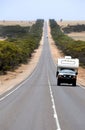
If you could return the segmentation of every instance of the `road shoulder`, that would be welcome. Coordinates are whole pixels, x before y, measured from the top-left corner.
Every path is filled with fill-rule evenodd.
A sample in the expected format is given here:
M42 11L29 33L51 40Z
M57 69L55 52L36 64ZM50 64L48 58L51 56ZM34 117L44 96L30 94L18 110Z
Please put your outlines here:
M23 64L19 67L17 68L19 69L17 69L12 72L10 71L6 73L8 74L4 75L0 75L0 95L8 91L14 87L19 84L24 80L32 73L36 66L39 60L41 54L43 43L43 36L40 42L40 45L38 49L36 49L32 55L31 59L30 60L27 64Z

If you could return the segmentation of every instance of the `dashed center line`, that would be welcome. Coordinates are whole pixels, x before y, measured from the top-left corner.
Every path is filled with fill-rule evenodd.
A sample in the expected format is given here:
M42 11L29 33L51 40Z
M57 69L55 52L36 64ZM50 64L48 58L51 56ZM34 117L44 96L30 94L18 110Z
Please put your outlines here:
M52 105L54 116L54 117L56 124L56 130L61 130L59 122L58 117L56 110L55 103L52 91L51 85L49 80L49 76L48 79L48 83L50 91L51 101L52 101Z

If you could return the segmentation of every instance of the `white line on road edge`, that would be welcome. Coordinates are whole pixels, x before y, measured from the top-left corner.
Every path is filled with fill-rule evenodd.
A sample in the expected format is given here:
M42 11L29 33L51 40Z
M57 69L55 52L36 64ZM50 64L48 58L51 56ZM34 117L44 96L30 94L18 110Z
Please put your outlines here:
M17 90L22 86L31 78L32 78L32 77L36 71L37 69L37 67L35 67L35 68L31 74L24 80L18 85L17 86L17 87L4 96L0 98L0 101L4 100L6 98ZM1 93L0 97L2 95Z
M4 100L6 98L17 90L28 81L30 77L29 78L25 80L21 83L14 89L7 94L1 98L0 97L0 101Z
M49 78L48 76L48 81L50 92L52 104L53 112L54 112L54 116L56 123L56 125L57 129L55 130L61 130L58 118L55 105L54 99L51 86L50 83Z

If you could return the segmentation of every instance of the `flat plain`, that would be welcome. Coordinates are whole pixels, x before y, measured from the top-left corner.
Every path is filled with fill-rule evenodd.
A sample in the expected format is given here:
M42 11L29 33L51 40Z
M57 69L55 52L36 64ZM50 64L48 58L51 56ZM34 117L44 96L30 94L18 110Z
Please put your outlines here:
M68 34L67 35L73 39L76 40L80 40L85 41L85 31L81 31L83 32L72 32ZM62 27L60 28L67 27L69 25L80 25L85 24L85 21L61 21L63 22L59 21L57 23Z

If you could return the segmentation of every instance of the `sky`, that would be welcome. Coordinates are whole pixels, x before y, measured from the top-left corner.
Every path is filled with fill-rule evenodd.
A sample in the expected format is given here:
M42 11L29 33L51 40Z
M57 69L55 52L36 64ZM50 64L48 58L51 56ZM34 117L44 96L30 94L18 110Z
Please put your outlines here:
M59 19L68 20L85 20L85 0L0 0L0 20L30 20L43 19L47 20L50 19L61 20Z

